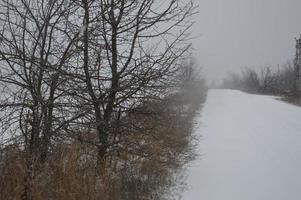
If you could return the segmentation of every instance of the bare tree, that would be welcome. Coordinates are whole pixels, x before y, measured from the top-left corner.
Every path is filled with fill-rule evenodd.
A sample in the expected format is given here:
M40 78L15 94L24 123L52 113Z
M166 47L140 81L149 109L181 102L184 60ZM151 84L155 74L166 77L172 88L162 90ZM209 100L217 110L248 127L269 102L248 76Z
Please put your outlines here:
M260 80L259 76L255 70L248 68L244 71L243 70L242 87L249 92L255 92L255 93L259 91L260 89Z
M172 85L172 79L177 76L181 60L186 55L190 45L186 43L185 39L192 24L188 19L193 13L195 8L192 2L184 3L178 0L160 1L145 0L141 1L136 0L132 1L121 0L117 1L99 1L83 0L80 6L83 12L82 23L78 28L82 28L82 35L79 46L82 50L81 57L69 71L77 73L72 75L74 92L77 93L76 101L85 107L80 107L81 111L88 114L82 119L87 129L94 129L97 133L98 141L89 141L97 146L99 160L103 160L109 149L118 143L116 135L116 126L127 126L120 121L124 114L132 110L146 99L153 98L160 99Z
M65 114L64 99L67 91L63 89L67 80L63 78L61 72L68 63L75 50L74 45L78 34L69 35L67 29L69 28L66 22L76 7L72 6L72 1L57 0L49 1L42 0L38 1L22 0L18 1L10 0L1 0L0 22L1 26L0 34L1 38L0 55L1 68L0 77L0 81L2 93L0 102L1 114L1 130L7 139L11 139L14 134L14 140L18 139L27 157L28 167L28 175L25 181L24 199L28 199L28 179L32 176L34 165L38 162L44 162L46 158L53 136L58 133L59 129L65 122Z

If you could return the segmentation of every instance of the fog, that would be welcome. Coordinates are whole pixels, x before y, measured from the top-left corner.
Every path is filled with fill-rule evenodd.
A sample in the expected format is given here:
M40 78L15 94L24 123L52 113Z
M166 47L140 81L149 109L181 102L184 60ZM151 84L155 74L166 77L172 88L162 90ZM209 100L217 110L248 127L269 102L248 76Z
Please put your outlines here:
M196 22L193 32L193 35L198 37L193 42L195 50L195 57L202 67L205 74L209 82L214 81L219 82L230 72L236 71L238 72L245 67L258 68L262 66L269 65L277 67L278 64L282 64L294 58L295 52L295 42L294 38L299 36L301 32L301 26L300 22L301 18L301 0L195 0L199 5L199 13L194 17Z

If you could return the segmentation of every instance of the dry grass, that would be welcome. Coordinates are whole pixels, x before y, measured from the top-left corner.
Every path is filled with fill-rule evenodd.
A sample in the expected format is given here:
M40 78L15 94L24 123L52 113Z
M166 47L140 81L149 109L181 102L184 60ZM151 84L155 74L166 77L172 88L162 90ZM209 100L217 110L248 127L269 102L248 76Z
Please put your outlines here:
M192 138L190 132L193 125L192 122L194 116L199 105L196 104L198 97L186 99L188 96L184 95L185 99L178 101L169 100L163 104L159 103L146 104L142 109L149 112L158 113L154 116L150 115L138 115L130 116L125 121L141 125L140 129L134 130L128 127L127 132L122 132L122 139L119 144L112 152L108 152L108 156L102 168L98 167L96 162L97 152L97 148L91 144L83 143L75 139L71 141L61 142L53 146L46 162L42 165L37 164L33 167L32 176L28 184L25 180L28 176L27 157L21 149L15 146L8 146L0 151L0 200L20 200L24 190L25 182L29 188L29 197L25 200L137 200L160 199L174 184L176 174L183 165L193 159L194 154L190 146ZM93 137L93 135L86 133L83 137ZM190 102L190 108L184 105ZM180 99L175 96L170 99Z
M35 169L33 173L34 177L30 185L30 199L39 200L55 199L64 200L83 200L87 199L92 200L100 199L105 200L114 199L112 194L113 190L118 193L118 184L114 184L114 180L104 175L100 175L96 169L94 159L89 159L87 154L81 151L86 147L83 145L75 144L67 147L57 147L55 152L51 156L45 165L45 166ZM14 149L8 149L2 153L0 169L0 200L11 200L20 199L24 189L25 180L27 166L25 160L22 156L21 151Z

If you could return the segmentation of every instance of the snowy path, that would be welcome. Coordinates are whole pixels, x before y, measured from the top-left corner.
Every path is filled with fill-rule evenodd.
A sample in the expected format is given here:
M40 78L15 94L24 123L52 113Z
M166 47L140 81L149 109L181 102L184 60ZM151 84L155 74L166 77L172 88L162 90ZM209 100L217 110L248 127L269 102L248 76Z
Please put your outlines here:
M191 189L184 193L184 200L301 200L301 108L277 100L273 97L267 96L251 95L239 91L227 90L210 90L200 120L200 128L196 130L198 134L202 136L199 150L202 155L200 157L189 170L188 184L190 184Z

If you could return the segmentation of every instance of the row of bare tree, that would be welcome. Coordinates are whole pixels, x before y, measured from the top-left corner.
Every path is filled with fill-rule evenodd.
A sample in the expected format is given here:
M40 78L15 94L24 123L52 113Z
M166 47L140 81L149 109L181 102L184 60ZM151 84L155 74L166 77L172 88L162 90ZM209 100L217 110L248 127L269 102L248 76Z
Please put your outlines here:
M244 70L241 74L237 74L233 73L222 83L222 87L227 88L234 89L238 89L252 93L266 94L277 95L281 95L291 97L297 97L298 95L297 78L296 73L296 69L293 64L290 62L277 68L268 67L264 67L259 70L248 68Z
M153 0L24 0L0 0L0 64L0 87L1 91L0 104L1 153L0 170L3 178L9 179L6 173L16 170L15 166L24 166L19 169L20 174L10 186L17 188L11 195L12 199L20 194L24 200L40 198L33 198L34 191L43 191L41 185L63 181L68 174L64 165L70 161L70 169L74 169L73 178L83 173L79 178L90 177L87 169L96 168L95 177L102 178L93 180L95 184L80 194L88 193L93 196L86 199L100 199L101 189L117 176L122 177L120 173L134 171L130 181L135 178L141 181L150 180L144 175L139 175L142 165L148 160L157 163L162 163L173 160L176 165L186 160L187 143L191 117L198 107L205 92L204 83L192 75L192 66L184 64L189 56L190 44L186 43L192 23L189 17L195 13L195 7L191 1L173 0L163 1ZM51 195L41 192L40 199L85 199L81 196L68 196L71 191L66 189L68 198L55 196L56 190ZM128 197L128 199L156 199L150 192L148 197ZM188 129L179 128L175 121L181 119ZM7 195L2 197L8 199L10 189L2 189L1 193ZM56 174L52 169L56 169L66 176ZM197 98L186 98L195 92ZM187 104L194 105L193 109L187 110ZM98 180L111 180L104 185ZM111 194L102 199L114 199ZM160 176L155 178L148 174L156 182ZM49 178L46 173L53 173ZM60 179L55 180L55 173ZM193 93L187 92L189 87ZM128 187L124 192L130 192ZM43 181L36 180L43 177Z

